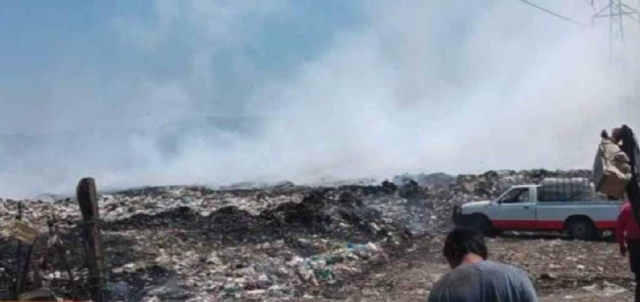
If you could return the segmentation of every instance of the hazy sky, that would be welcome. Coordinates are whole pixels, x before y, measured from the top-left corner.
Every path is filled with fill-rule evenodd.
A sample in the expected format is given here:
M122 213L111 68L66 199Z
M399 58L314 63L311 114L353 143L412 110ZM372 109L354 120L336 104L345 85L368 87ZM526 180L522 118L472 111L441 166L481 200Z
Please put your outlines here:
M638 127L638 94L638 24L626 23L624 53L614 66L609 61L608 20L602 19L591 25L592 8L582 0L530 0L587 25L583 27L560 20L516 0L454 1L310 0L232 1L210 0L102 1L0 1L0 196L21 196L46 192L71 192L81 176L93 176L101 188L175 184L224 184L242 181L313 181L321 178L386 177L405 172L478 172L490 169L553 168L591 167L600 129L624 123Z

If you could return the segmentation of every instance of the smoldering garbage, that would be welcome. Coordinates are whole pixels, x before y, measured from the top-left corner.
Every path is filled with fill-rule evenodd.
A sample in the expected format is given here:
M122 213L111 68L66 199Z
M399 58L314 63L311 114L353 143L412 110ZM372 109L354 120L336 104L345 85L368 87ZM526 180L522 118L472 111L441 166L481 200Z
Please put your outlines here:
M526 183L536 183L546 177L589 177L588 170L562 171L532 170L528 171L492 171L479 175L450 176L443 174L421 175L401 175L377 185L345 184L338 186L299 186L289 183L254 188L154 187L103 194L100 203L101 227L108 271L108 290L115 301L210 301L212 297L219 301L282 301L321 297L329 291L347 283L355 276L364 274L372 267L382 265L409 250L420 240L441 236L452 227L451 212L454 206L470 201L494 198L512 185ZM77 299L88 298L87 278L79 226L81 219L78 205L72 197L48 202L33 200L22 200L24 220L43 234L47 234L47 218L54 213L76 280L74 288L69 285L67 273L56 260L45 264L43 250L35 250L33 260L42 267L44 284L61 296ZM16 264L14 257L1 257L0 262L0 293L11 293ZM1 200L0 205L0 218L3 224L17 216L17 200ZM17 241L4 237L0 241L0 254L15 255Z

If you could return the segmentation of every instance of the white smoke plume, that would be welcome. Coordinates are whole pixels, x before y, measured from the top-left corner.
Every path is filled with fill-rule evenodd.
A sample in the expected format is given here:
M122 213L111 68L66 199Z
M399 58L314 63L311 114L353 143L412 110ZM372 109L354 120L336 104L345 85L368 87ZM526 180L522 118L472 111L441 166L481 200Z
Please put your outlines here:
M591 25L592 10L582 1L532 1L589 26L574 25L515 0L467 1L355 1L349 4L357 21L333 29L323 45L291 45L290 54L260 53L265 44L287 42L286 29L275 42L262 29L287 18L302 28L312 27L314 11L295 1L254 1L156 0L145 16L130 14L115 17L104 29L119 38L112 40L117 62L139 63L124 55L130 52L155 64L108 72L106 76L75 66L72 58L61 56L58 71L46 79L48 90L38 93L25 88L21 93L0 94L4 117L0 157L0 196L23 196L46 192L58 193L71 192L80 177L93 176L101 188L120 188L144 185L219 184L247 181L313 181L323 178L385 177L407 172L473 173L490 169L555 168L589 168L601 130L626 123L638 129L638 24L625 23L625 57L610 60L608 20L602 19ZM283 56L299 56L292 65L275 72L249 58L256 52L276 67ZM300 55L295 48L315 48L312 55ZM297 39L313 42L314 34ZM221 65L232 71L220 74Z

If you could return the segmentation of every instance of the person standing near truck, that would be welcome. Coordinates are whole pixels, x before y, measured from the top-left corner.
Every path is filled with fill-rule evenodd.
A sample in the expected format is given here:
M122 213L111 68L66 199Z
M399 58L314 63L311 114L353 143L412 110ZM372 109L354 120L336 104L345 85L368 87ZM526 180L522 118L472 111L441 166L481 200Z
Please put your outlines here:
M443 253L452 270L439 279L433 287L428 298L428 302L537 302L538 300L534 287L526 272L516 267L488 260L488 251L481 233L475 230L463 228L458 228L449 233L445 241Z
M634 273L636 282L635 295L635 301L640 302L640 229L637 224L629 201L627 201L621 206L621 210L618 217L616 229L616 236L621 255L625 256L628 254L630 265L630 270Z
M633 131L627 125L623 125L621 128L615 128L612 132L612 138L615 143L619 145L621 150L626 154L629 160L629 164L631 169L631 178L627 184L625 190L628 198L631 204L631 209L636 220L640 220L640 187L638 183L638 174L640 171L640 163L639 159L640 155L640 149L634 135Z

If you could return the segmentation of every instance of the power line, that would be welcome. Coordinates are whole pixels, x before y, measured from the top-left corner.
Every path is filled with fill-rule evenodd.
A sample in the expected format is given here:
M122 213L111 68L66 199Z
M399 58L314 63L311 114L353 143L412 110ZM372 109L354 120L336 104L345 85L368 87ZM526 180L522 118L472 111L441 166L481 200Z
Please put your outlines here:
M589 26L585 24L562 15L554 12L548 9L536 4L532 3L527 0L519 0L522 2L546 13L551 15L555 17L571 23L585 27Z
M585 27L593 27L596 20L604 18L609 19L609 46L610 60L615 52L623 51L624 46L625 33L624 24L626 20L640 23L640 10L632 6L635 6L628 3L632 0L582 0L582 2L591 7L594 12L591 19L590 25L580 22L566 16L553 11L538 4L534 3L529 0L519 0L522 2L534 8L559 19L577 25ZM640 0L637 0L639 4Z

